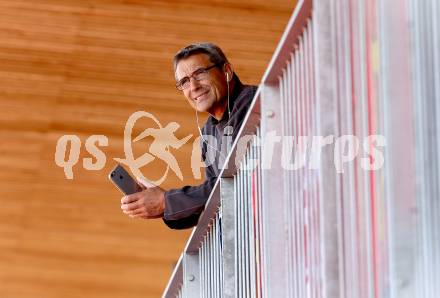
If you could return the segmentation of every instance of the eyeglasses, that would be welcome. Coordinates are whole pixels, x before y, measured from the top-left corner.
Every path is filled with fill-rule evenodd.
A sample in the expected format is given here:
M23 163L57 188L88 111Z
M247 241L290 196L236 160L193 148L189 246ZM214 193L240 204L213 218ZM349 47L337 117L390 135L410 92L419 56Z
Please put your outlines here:
M192 78L197 81L200 81L207 78L209 74L209 70L221 64L215 64L205 68L200 68L196 70L189 76L187 76L178 81L175 85L177 89L181 91L189 87L190 85L191 78Z

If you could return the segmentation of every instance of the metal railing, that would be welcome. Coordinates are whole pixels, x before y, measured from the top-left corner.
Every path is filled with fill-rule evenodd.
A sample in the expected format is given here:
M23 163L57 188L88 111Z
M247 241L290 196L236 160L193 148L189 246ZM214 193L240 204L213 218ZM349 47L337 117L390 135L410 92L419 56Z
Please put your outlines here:
M416 167L415 171L417 216L416 223L416 247L415 254L417 258L415 272L416 280L414 293L419 293L420 297L436 297L440 291L440 159L440 29L440 3L436 1L426 1L422 3L412 0L410 4L410 18L412 22L411 39L411 57L413 74L412 78L413 114L415 121L414 125L416 160Z
M258 241L261 237L262 232L261 209L261 169L256 162L261 158L260 147L255 146L251 146L246 153L242 162L234 178L234 209L235 231L234 235L235 243L234 257L235 293L235 297L261 297L261 251L260 243ZM257 130L253 145L260 139L260 132Z
M440 290L440 104L440 5L437 0L417 1L336 0L304 1L298 3L263 78L251 107L203 213L186 246L164 293L164 297L434 297ZM382 156L383 165L372 169L365 168L379 162ZM246 147L239 141L249 135Z

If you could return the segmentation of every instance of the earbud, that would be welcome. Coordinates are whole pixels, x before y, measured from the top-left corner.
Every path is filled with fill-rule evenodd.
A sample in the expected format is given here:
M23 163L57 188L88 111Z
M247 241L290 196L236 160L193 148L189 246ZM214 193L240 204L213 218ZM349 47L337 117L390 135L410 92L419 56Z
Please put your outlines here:
M228 83L229 81L229 75L226 71L225 75L226 73L226 79Z

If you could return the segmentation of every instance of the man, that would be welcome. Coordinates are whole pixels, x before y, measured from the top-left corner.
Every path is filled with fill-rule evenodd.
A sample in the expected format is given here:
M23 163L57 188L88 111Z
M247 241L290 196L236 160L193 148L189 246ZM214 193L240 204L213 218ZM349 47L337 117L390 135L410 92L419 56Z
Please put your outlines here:
M202 156L204 162L210 150L216 151L216 161L205 168L205 182L198 186L186 186L180 189L165 191L159 187L150 185L144 181L140 181L144 187L143 191L123 197L121 201L121 208L129 217L149 219L162 217L164 221L170 228L181 229L195 226L221 170L218 164L219 154L225 156L229 152L221 152L222 145L221 141L227 126L232 126L232 140L236 137L257 89L255 86L247 86L242 84L221 49L216 45L209 43L191 44L180 50L173 59L176 82L176 88L182 91L188 102L195 110L198 123L197 112L206 112L210 114L201 132ZM217 141L217 148L213 147L203 136L213 136Z

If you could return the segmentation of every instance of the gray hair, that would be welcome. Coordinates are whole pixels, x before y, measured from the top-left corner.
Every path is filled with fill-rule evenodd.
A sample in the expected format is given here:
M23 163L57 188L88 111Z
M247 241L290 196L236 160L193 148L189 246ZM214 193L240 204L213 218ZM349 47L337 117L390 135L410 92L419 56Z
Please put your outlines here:
M175 55L173 59L174 72L176 68L179 61L187 58L192 55L198 54L202 53L207 55L212 63L215 64L222 65L229 62L228 61L222 50L216 45L212 43L195 43L187 46L178 51Z

